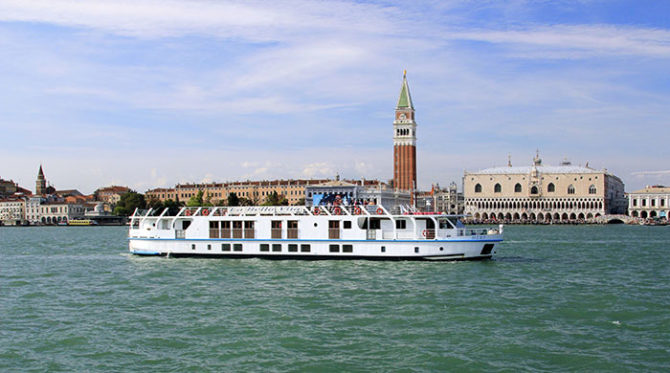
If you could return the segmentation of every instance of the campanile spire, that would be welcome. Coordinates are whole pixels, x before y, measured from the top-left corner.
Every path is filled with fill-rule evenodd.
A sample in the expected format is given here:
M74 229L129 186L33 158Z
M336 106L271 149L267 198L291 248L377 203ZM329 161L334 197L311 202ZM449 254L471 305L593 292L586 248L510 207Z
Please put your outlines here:
M414 116L415 112L406 76L406 69L403 73L403 80L399 97L395 110L395 119L393 123L394 135L393 139L394 145L394 188L399 190L412 191L416 189L416 129L417 125Z

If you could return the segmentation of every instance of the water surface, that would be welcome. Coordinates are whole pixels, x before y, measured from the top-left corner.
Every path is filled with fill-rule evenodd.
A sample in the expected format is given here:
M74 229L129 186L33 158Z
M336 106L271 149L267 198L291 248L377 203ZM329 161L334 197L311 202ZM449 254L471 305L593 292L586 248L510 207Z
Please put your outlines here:
M670 287L669 249L670 227L618 226L506 226L505 239L494 261L441 263L417 262L222 260L137 257L128 254L125 227L60 227L0 228L0 371L8 371L333 371L577 371L667 371L670 367Z

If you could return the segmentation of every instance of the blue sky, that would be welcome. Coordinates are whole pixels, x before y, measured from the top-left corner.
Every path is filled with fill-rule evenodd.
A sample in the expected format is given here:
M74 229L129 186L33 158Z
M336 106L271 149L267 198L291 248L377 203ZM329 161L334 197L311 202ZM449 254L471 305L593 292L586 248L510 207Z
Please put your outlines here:
M47 0L23 1L0 0L0 176L33 190L38 167L43 164L47 179L58 188L77 188L86 193L110 184L127 185L140 191L187 182L333 177L390 179L392 175L392 119L404 68L407 72L418 121L418 180L421 188L460 180L464 172L505 164L509 153L515 166L530 164L537 148L546 164L556 164L566 157L575 164L607 169L622 178L628 192L651 184L670 184L670 1L463 1L231 1L139 0L101 1Z

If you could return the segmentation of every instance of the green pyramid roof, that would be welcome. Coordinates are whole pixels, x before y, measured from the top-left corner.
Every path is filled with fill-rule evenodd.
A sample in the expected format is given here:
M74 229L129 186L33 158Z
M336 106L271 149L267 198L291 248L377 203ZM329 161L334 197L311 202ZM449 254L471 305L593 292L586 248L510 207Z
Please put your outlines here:
M413 110L413 104L412 102L408 84L406 77L406 73L403 77L403 82L400 94L397 105L397 108L412 108Z

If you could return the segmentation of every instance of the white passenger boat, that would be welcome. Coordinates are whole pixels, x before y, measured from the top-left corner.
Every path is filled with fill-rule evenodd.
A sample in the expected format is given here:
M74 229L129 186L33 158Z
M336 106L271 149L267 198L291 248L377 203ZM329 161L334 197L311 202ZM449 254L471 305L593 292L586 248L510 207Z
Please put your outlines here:
M406 212L392 214L382 206L367 205L363 206L319 206L312 208L301 206L260 207L184 207L174 216L169 216L166 210L160 212L152 210L142 211L136 210L131 217L129 232L129 251L138 255L156 255L174 257L191 256L235 258L259 257L273 259L359 259L382 260L465 260L490 259L495 253L496 245L502 241L503 225L495 229L468 229L459 220L460 216Z

